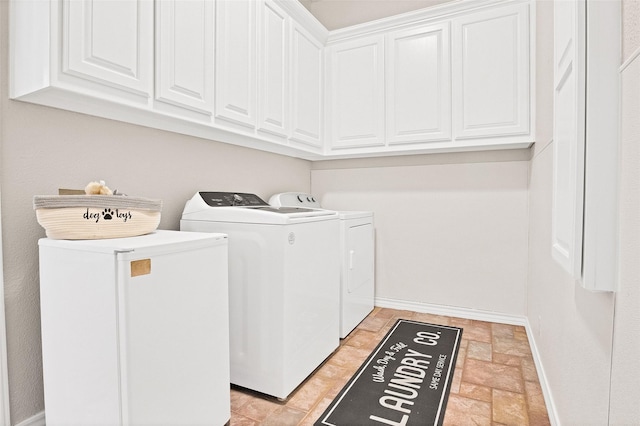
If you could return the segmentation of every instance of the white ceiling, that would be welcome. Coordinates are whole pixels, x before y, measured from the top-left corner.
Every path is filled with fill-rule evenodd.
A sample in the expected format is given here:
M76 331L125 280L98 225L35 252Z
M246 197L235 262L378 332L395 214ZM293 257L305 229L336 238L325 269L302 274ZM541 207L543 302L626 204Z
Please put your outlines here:
M452 1L461 1L459 0L299 0L327 29L332 30L350 26L383 18Z

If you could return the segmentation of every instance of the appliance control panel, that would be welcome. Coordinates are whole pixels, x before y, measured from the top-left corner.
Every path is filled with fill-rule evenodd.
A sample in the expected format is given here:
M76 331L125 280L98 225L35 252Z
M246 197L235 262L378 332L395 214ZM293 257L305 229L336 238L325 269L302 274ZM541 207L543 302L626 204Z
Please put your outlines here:
M315 197L310 194L295 192L287 192L273 195L269 200L269 204L275 207L279 207L283 206L294 207L321 208L320 203Z
M270 205L256 195L247 193L219 192L198 192L207 205L214 207L227 207L234 206L251 207L268 206Z

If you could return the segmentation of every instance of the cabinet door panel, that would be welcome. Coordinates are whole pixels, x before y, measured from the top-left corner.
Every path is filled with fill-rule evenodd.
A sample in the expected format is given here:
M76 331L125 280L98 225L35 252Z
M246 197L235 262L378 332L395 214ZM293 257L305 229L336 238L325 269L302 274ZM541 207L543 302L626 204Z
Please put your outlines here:
M150 96L151 90L151 75L153 52L153 2L149 0L133 0L111 1L106 0L72 1L67 0L63 4L64 15L63 28L63 72L140 95Z
M527 134L529 129L529 4L521 4L466 16L453 21L455 55L453 59L454 75L454 135L457 139Z
M284 137L288 136L288 119L287 114L288 90L287 86L288 78L288 21L285 13L272 2L267 1L262 4L261 17L259 71L259 129Z
M292 48L291 105L292 125L291 140L318 148L322 146L321 134L322 124L322 100L323 86L322 82L323 74L323 48L322 44L309 35L302 27L295 25L292 31Z
M207 0L164 0L157 3L157 35L158 39L157 78L157 99L208 114L213 113L213 70L214 4Z
M384 85L383 36L343 43L331 47L330 83L332 148L342 148L375 146L384 145Z
M584 38L576 35L584 32L584 2L559 2L555 5L554 18L554 41L555 45L554 70L554 134L553 139L554 163L552 227L552 255L564 268L576 278L581 276L584 178L584 116L585 74Z
M450 59L449 28L448 23L398 32L388 35L385 54L387 66L386 71L387 101L386 117L387 129L387 140L390 144L433 141L450 139L451 131Z
M225 0L216 2L216 75L215 96L216 117L224 119L253 128L256 122L256 73L255 2L251 0Z

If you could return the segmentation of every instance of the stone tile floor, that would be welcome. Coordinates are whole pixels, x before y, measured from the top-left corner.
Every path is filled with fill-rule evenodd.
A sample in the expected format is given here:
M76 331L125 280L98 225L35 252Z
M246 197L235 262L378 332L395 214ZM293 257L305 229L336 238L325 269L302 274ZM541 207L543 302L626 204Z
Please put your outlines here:
M233 387L231 391L231 426L309 426L313 424L384 336L397 319L410 319L436 324L463 327L463 334L444 420L444 426L484 425L545 426L550 424L532 355L524 327L376 307L370 315L346 338L341 341L340 346L285 402L241 388Z

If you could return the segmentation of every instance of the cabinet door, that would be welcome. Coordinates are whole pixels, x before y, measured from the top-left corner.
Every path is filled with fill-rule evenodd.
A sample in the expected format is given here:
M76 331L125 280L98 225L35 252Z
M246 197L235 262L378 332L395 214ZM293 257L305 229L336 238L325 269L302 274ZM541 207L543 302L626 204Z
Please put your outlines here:
M227 244L210 247L190 247L171 253L165 247L137 248L135 253L118 253L118 318L121 358L120 366L122 397L122 417L124 425L224 425L230 417L229 400L228 293ZM131 263L148 261L149 269L142 274L133 274Z
M309 34L302 26L294 24L291 37L291 111L292 123L291 140L316 148L322 148L322 104L323 82L323 45Z
M386 62L386 131L388 144L449 140L451 135L451 94L449 24L443 24L400 31L387 35L385 56Z
M130 0L114 1L106 0L78 1L66 0L63 4L63 15L62 72L147 98L151 96L152 86L153 46L153 0Z
M283 137L288 136L288 119L287 115L288 97L288 72L289 68L288 59L288 19L286 13L272 1L268 0L260 4L260 9L259 64L258 74L259 96L259 116L258 129Z
M552 226L552 255L567 271L577 278L581 276L584 166L585 60L584 37L579 36L584 33L584 25L585 13L584 2L556 2L554 13L554 87L554 134L553 138L554 164Z
M384 66L383 57L384 35L335 44L329 48L329 96L331 144L331 149L362 147L384 146Z
M253 128L256 122L256 62L255 9L256 3L252 0L222 0L216 2L216 46L215 113L216 117Z
M213 78L214 4L207 0L164 0L157 3L157 40L156 99L210 115L213 111Z
M453 69L453 103L454 135L456 139L504 136L527 134L530 128L529 117L529 4L519 4L479 13L475 13L453 20L453 49L455 53L452 59Z

